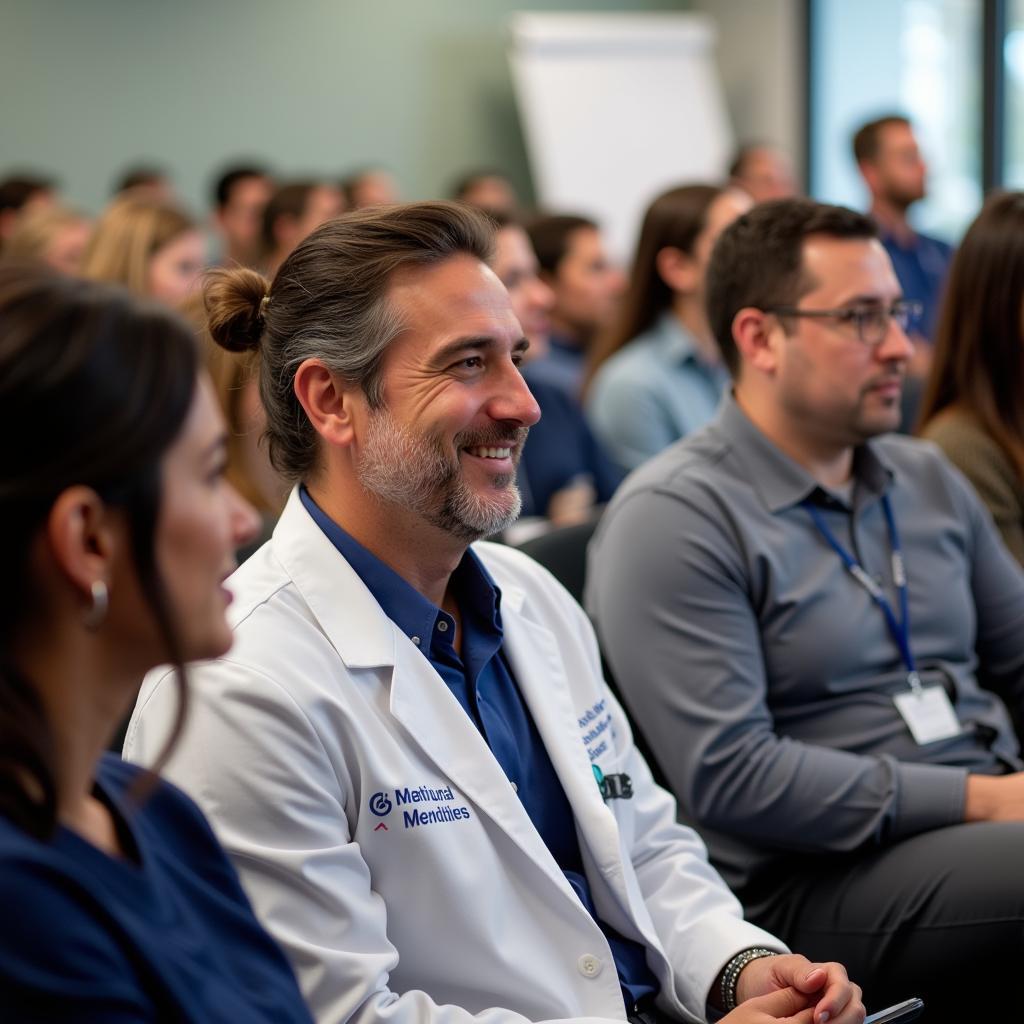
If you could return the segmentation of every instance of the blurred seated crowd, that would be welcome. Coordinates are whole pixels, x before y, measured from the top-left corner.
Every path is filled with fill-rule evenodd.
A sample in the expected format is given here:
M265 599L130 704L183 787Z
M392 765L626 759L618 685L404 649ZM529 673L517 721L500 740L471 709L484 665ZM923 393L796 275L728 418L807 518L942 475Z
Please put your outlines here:
M95 218L65 204L55 177L19 172L0 180L0 422L8 438L0 480L7 534L0 633L0 861L10 925L0 929L0 988L14 1020L420 1022L586 1021L860 1024L868 1011L922 995L926 1022L1001 1020L1024 932L1024 256L1024 193L994 192L955 246L916 231L910 211L926 195L926 167L909 119L893 114L862 125L850 141L871 205L860 212L801 197L787 154L762 141L741 147L721 181L679 182L649 199L629 263L621 266L587 210L530 209L497 167L460 174L447 196L407 203L390 171L370 163L341 178L281 178L255 161L221 169L203 217L184 209L169 175L153 165L127 168Z

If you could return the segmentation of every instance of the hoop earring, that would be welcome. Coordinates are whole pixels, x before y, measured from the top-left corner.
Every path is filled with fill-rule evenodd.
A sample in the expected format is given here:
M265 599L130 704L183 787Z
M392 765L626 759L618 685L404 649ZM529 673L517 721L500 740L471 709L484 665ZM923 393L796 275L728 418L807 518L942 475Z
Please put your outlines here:
M101 578L93 581L90 588L91 594L91 605L83 619L83 623L88 630L95 631L100 627L105 619L109 608L109 590L106 583Z

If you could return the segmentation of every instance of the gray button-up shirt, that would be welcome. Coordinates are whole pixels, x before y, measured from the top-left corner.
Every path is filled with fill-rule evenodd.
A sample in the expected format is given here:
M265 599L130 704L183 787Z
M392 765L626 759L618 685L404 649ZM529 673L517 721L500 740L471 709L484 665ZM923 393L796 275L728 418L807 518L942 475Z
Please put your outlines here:
M992 690L1024 708L1024 573L1003 548L988 516L965 481L930 444L897 436L874 439L856 450L851 493L830 493L763 436L729 396L711 426L667 450L629 477L612 502L594 539L588 572L587 602L615 677L679 799L683 816L697 822L726 880L739 890L767 866L797 852L844 852L962 821L966 772L996 772L1021 767L1018 745L1004 705ZM882 495L888 493L898 527L908 579L911 642L923 683L944 686L965 729L959 736L919 747L894 706L892 695L908 691L907 672L879 607L846 570L800 503L809 497L835 535L874 577L898 609Z

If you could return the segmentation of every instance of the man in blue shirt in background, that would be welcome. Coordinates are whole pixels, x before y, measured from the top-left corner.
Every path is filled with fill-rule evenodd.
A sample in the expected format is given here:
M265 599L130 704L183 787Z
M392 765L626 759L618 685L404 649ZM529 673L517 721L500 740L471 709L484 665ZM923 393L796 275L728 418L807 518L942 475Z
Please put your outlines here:
M888 115L864 124L853 136L853 154L871 198L869 213L878 225L880 240L888 253L905 298L921 303L922 312L908 327L908 334L917 347L908 367L908 386L905 390L901 421L902 429L911 430L920 393L920 383L928 374L943 288L953 251L948 243L916 231L909 223L908 212L911 206L926 196L927 169L909 120L901 115Z

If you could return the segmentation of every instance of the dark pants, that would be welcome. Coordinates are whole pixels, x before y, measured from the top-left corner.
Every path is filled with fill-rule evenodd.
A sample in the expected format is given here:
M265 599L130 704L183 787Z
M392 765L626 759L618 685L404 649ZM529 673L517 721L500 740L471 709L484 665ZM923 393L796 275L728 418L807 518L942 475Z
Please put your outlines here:
M1000 1020L1024 1020L1019 981L1024 971L1024 823L975 823L931 831L865 855L804 861L799 873L749 901L748 918L783 939L794 950L816 961L833 960L845 965L852 979L862 986L869 1013L915 995L923 998L926 1005L922 1020L928 1024L969 1024Z

